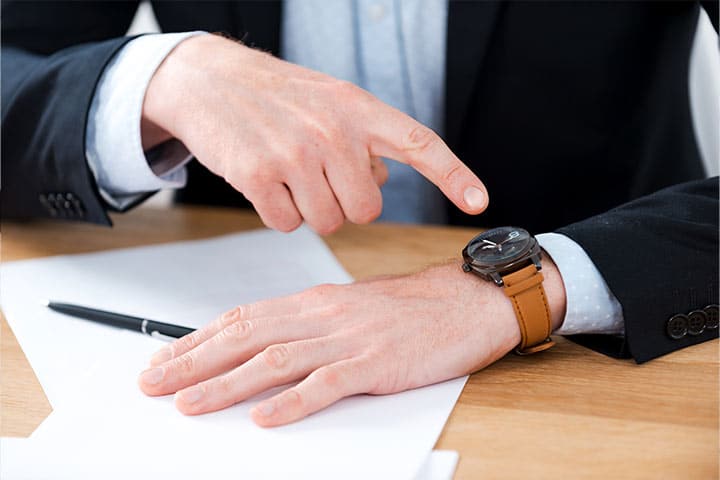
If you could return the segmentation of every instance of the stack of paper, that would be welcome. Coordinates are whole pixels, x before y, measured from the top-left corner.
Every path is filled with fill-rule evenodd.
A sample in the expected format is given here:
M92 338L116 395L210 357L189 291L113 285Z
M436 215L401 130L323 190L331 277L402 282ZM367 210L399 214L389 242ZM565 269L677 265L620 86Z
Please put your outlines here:
M261 429L250 420L248 410L271 391L222 411L188 418L175 410L171 397L151 398L141 393L135 381L162 342L137 333L108 327L52 312L41 303L45 299L74 303L198 328L238 304L296 292L320 283L343 283L352 281L324 244L310 231L302 228L289 236L265 230L198 241L8 263L2 264L2 309L55 410L29 439L1 439L0 475L3 479L82 478L124 479L159 475L176 478L380 478L451 478L458 457L453 453L427 459L464 384L464 378L390 396L357 396L344 400L300 422L273 429Z

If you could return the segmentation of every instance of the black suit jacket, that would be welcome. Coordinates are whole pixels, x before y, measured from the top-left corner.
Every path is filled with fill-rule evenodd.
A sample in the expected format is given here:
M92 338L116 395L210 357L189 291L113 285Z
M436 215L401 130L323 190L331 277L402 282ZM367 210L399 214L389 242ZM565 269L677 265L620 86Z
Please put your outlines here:
M716 337L718 292L718 179L701 180L704 174L691 122L688 98L688 60L700 6L695 2L630 2L450 2L447 40L445 140L488 186L491 207L479 217L466 216L448 204L450 223L483 226L516 224L537 233L556 229L579 243L589 254L624 309L626 337L579 335L574 340L614 356L631 356L641 362L676 349ZM90 101L105 65L129 39L123 37L138 2L3 2L2 6L2 212L5 217L57 216L110 224L84 156L84 135ZM277 54L283 5L273 1L237 2L152 2L163 31L222 31ZM187 187L178 193L179 201L245 205L243 197L197 163L192 163ZM682 333L684 317L670 318L701 309L708 325L701 334L674 339L668 333L669 326ZM707 4L711 18L717 23L717 3Z

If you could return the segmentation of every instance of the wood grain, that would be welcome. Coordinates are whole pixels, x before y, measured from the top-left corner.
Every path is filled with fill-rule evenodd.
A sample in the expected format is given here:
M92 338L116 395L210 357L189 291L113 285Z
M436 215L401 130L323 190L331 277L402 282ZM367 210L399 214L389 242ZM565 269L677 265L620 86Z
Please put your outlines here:
M435 448L459 450L461 457L455 479L500 478L717 478L720 446L718 438L718 341L713 341L673 353L640 366L629 360L614 360L559 338L557 347L545 354L529 357L509 356L471 377ZM261 223L253 214L225 208L186 207L167 210L140 208L126 215L114 216L115 228L50 222L5 222L2 226L2 261L203 238L260 227ZM348 225L325 240L349 272L358 279L380 274L409 272L455 257L475 231L449 227L418 227L380 224L365 226ZM28 436L52 410L4 318L0 326L0 433L4 436Z

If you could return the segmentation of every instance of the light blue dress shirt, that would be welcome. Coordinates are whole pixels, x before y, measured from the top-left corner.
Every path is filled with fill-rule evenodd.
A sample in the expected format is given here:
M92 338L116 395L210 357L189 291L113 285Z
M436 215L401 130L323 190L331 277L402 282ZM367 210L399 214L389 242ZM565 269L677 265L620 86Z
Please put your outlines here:
M280 53L287 60L357 84L388 104L406 113L441 134L444 114L444 83L447 16L447 2L442 0L285 0ZM143 193L166 188L179 188L185 184L185 163L192 157L180 142L172 141L151 152L142 152L140 130L143 98L152 75L169 52L184 39L204 32L146 35L129 42L115 57L103 74L91 106L86 139L87 158L105 200L118 207L126 205ZM566 316L558 334L592 333L623 334L622 309L591 260L580 246L567 237L554 233L537 235L539 243L557 265L564 282L567 296ZM383 220L418 223L441 223L445 221L444 203L438 189L410 167L387 159L390 177L383 189Z
M287 60L353 83L372 93L385 103L412 116L421 123L442 134L444 97L444 70L447 16L446 0L361 0L328 2L324 0L285 0L280 53ZM383 211L379 220L413 223L446 223L446 216L442 195L437 188L409 166L392 161L386 160L390 178L383 188Z

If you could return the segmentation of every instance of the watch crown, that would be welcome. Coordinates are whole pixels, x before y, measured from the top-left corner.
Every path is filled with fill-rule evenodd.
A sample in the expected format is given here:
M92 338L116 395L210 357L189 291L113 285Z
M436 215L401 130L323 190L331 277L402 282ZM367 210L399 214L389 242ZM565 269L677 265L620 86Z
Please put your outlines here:
M462 267L463 271L467 273L471 271L472 269L470 265L466 263L463 263Z

